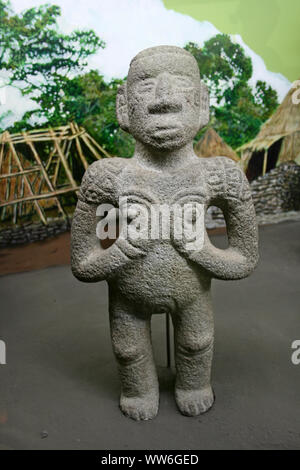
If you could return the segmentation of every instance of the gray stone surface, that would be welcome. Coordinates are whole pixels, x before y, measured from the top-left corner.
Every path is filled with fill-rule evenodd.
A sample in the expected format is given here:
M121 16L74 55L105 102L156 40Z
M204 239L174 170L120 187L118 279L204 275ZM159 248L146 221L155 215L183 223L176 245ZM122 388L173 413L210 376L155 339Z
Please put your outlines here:
M150 325L151 314L167 312L171 315L174 327L176 367L175 398L181 414L195 417L211 408L214 398L211 382L211 370L214 335L211 283L212 278L228 280L241 279L251 274L258 260L257 228L249 185L244 174L234 162L225 157L198 159L193 150L193 136L208 122L209 104L207 88L200 82L199 70L195 60L187 51L173 46L161 46L143 51L132 60L126 85L120 88L117 100L117 114L120 126L136 138L135 155L129 160L117 158L95 162L88 169L83 179L72 226L72 271L79 280L87 282L108 281L111 336L121 380L120 408L125 415L137 420L146 420L157 416L159 401L158 380L152 353ZM174 230L181 222L174 209L175 205L182 207L188 203L194 204L187 218L188 231L180 238L171 230L169 239L148 237L155 224L134 210L127 214L130 224L121 226L119 237L109 248L104 248L96 234L97 221L96 210L101 203L120 209L120 218L123 214L119 199L126 196L132 209L136 203L148 211L157 204L166 204L172 208L170 223ZM204 215L210 205L222 208L227 224L229 246L226 250L215 247L209 239L203 224L198 237L204 239L203 244L190 250L190 241L201 216L198 210L202 206ZM132 236L140 223L139 237ZM110 217L116 212L111 208Z
M250 183L250 187L258 224L261 225L280 222L286 220L297 220L300 216L300 165L292 161L281 164L264 175L259 177ZM206 217L206 224L207 228L212 228L225 226L225 222L222 211L216 207L210 207L207 212Z
M299 241L300 221L260 227L260 263L251 277L246 280L231 282L213 281L212 286L215 317L215 348L212 375L217 404L206 414L193 418L186 418L177 411L173 393L174 382L173 357L171 370L166 369L165 320L163 314L152 317L152 339L160 383L160 412L155 420L137 423L124 417L119 411L117 403L119 388L116 366L109 338L108 292L106 283L90 284L80 283L72 276L69 265L32 272L0 277L1 314L0 319L0 337L7 344L7 365L0 367L0 449L122 449L300 449L300 367L291 363L291 343L300 338L299 315L300 294L299 283ZM217 235L212 237L213 243L220 248L226 246L225 236ZM43 431L48 431L48 438L40 438Z

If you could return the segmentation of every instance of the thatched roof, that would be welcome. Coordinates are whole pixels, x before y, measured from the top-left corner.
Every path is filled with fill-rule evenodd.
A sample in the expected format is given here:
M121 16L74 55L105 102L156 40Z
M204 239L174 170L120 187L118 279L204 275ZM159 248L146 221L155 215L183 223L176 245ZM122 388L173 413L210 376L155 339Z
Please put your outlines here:
M300 159L300 103L293 102L293 95L296 91L295 88L291 88L283 101L272 116L263 124L259 133L256 138L240 147L237 152L241 152L242 159L246 167L254 152L268 151L271 146L282 139L282 143L279 147L279 152L277 164L288 161Z
M200 157L205 157L225 156L237 162L239 159L237 155L232 148L223 141L223 140L213 128L209 128L204 135L196 145L194 149L196 154Z
M66 214L63 208L60 198L72 193L76 193L79 188L79 180L89 164L96 159L110 156L85 130L74 123L54 129L42 129L16 134L11 134L7 131L0 135L0 216L1 220L13 218L13 222L32 213L32 209L36 212L43 223L47 225L47 215L44 209L56 206L57 214L66 218Z

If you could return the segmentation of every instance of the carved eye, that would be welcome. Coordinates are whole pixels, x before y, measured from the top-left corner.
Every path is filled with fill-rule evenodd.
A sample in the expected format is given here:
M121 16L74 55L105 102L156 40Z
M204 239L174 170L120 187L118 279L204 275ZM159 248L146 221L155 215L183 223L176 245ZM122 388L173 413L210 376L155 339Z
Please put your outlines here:
M87 190L86 192L86 196L87 200L90 200L92 202L97 202L98 198L98 195L96 191L92 190Z
M189 77L179 75L174 77L174 84L176 87L177 88L182 89L186 89L193 88L194 85L192 81Z
M155 80L151 79L144 79L138 86L138 92L144 94L142 93L147 93L152 92L155 86Z

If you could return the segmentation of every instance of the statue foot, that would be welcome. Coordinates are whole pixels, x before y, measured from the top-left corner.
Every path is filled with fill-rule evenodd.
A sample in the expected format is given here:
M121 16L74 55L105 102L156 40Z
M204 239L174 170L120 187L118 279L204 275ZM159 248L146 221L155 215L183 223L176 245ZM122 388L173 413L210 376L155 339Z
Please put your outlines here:
M196 416L204 413L209 410L212 406L214 401L214 395L211 386L201 389L191 390L175 389L175 397L177 405L181 413L186 416Z
M138 421L141 420L149 420L155 418L158 412L159 401L159 397L158 393L153 392L140 397L127 397L121 394L120 401L120 408L124 415L130 418Z

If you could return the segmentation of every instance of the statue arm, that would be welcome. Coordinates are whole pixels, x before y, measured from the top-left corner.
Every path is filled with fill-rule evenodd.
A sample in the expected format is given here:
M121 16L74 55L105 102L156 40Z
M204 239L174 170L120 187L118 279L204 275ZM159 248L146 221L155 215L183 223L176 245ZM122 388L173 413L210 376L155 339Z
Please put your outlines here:
M141 255L140 251L131 245L120 235L116 241L108 248L104 249L101 245L100 241L96 234L97 218L96 212L99 204L107 201L107 194L101 191L101 184L97 174L95 174L95 163L87 171L83 179L76 209L74 215L71 232L71 266L74 276L80 280L86 282L97 282L108 278L113 275L133 258Z
M190 252L189 258L204 268L214 277L219 279L230 280L241 279L247 277L254 269L258 261L258 233L254 206L252 200L250 187L245 175L233 162L225 162L225 174L226 180L225 187L225 191L218 195L211 201L211 205L216 205L222 209L226 223L229 247L226 249L220 249L214 246L210 241L205 230L205 239L203 249L199 251Z

